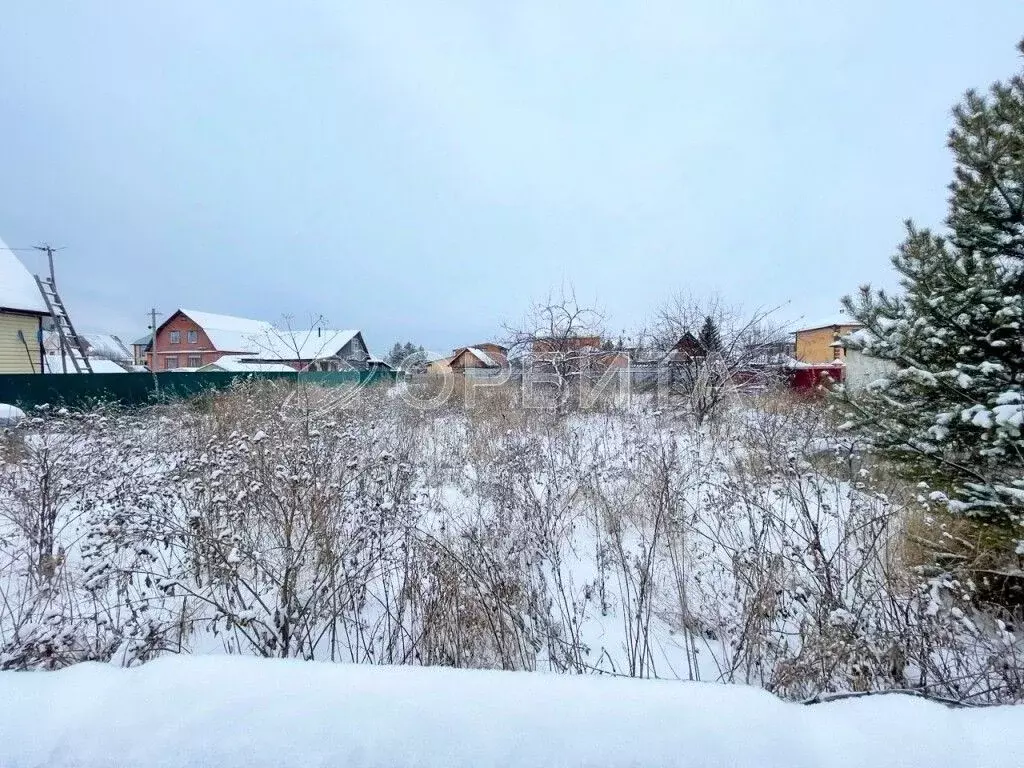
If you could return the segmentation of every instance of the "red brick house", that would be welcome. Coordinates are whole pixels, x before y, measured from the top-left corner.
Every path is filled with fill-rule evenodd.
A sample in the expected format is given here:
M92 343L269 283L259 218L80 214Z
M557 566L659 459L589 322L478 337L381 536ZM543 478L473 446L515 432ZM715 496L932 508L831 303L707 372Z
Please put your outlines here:
M537 338L532 341L532 353L535 358L542 359L550 357L575 353L594 352L600 350L601 346L600 336L576 336L560 338Z
M369 367L371 358L360 330L333 330L318 328L295 332L277 329L269 322L184 309L179 309L157 328L155 371L192 370L211 365L226 356L232 356L243 362L284 364L297 371L316 370L320 371L361 370ZM147 361L152 369L153 363L152 352L147 351Z
M152 370L160 371L184 368L198 368L217 361L220 357L230 354L255 353L259 350L259 340L275 332L273 326L268 322L184 309L179 309L159 326L156 333L155 358L152 350L147 352L147 363Z
M592 374L600 374L610 369L623 369L628 367L630 362L629 354L626 350L603 349L600 336L589 335L558 338L538 338L532 341L533 370L540 372L549 371L556 367L576 373L588 371Z

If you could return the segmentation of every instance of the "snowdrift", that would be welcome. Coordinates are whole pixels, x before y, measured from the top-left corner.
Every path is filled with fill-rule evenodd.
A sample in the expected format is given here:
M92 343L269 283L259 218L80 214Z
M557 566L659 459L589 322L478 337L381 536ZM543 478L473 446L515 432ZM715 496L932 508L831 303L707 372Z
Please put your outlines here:
M967 768L989 765L1024 765L1024 708L954 710L910 696L877 696L810 706L786 703L754 688L708 684L407 667L378 667L221 657L168 657L131 670L86 663L58 672L10 672L0 674L0 764L6 768L75 766L230 767L451 768L596 766L801 768L813 766Z

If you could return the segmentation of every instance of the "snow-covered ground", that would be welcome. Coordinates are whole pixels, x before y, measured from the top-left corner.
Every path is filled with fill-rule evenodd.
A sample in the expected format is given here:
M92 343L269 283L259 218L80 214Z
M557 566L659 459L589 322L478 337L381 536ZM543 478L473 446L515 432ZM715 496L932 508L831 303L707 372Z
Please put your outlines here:
M0 403L0 427L12 425L25 418L24 412L15 406L7 404Z
M901 561L902 513L813 407L765 404L735 413L703 431L642 406L578 414L562 419L484 401L478 410L411 411L394 398L367 393L348 410L324 408L315 390L294 398L250 386L201 406L176 404L136 413L34 413L7 437L0 455L0 668L53 670L86 660L132 666L171 654L283 656L324 661L504 669L752 684L794 701L829 692L912 688L974 704L1020 701L1024 672L1016 627L975 610L970 586L945 573L911 574Z
M89 662L55 673L0 673L0 764L8 768L292 768L489 768L637 767L824 768L973 768L1024 765L1024 707L955 710L907 696L880 696L808 706L783 702L765 692L744 686L451 669L328 664L246 658L179 657L161 659L130 670Z

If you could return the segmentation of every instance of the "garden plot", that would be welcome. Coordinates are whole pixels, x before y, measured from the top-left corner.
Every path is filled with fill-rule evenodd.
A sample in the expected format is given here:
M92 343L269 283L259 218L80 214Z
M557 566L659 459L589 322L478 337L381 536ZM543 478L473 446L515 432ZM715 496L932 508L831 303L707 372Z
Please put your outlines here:
M178 405L131 413L34 414L5 438L0 488L0 640L6 668L58 668L89 659L131 666L168 654L229 654L359 663L433 665L748 683L796 700L831 693L911 689L969 702L1016 701L1021 697L1020 645L1012 625L973 607L970 586L941 573L924 577L908 572L901 560L902 508L873 484L847 447L822 455L821 445L841 446L823 412L767 400L697 429L641 406L555 418L546 412L487 407L422 412L370 390L343 409L319 408L316 390L291 399L276 389L241 387L201 409Z

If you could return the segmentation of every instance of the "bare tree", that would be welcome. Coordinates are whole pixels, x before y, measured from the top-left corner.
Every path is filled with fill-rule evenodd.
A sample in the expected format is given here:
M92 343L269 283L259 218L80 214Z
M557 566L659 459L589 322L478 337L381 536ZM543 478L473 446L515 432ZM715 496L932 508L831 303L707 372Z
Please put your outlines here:
M562 287L557 293L552 292L544 299L533 302L525 317L518 325L505 325L510 358L519 358L525 380L548 388L553 394L556 414L563 415L601 358L601 337L605 319L602 311L593 307L580 305L573 289Z
M773 317L778 308L744 310L741 306L728 304L718 293L704 298L685 293L676 293L658 311L653 324L654 347L662 353L663 392L681 399L699 427L718 413L729 396L743 388L763 387L774 382L780 373L787 333Z

